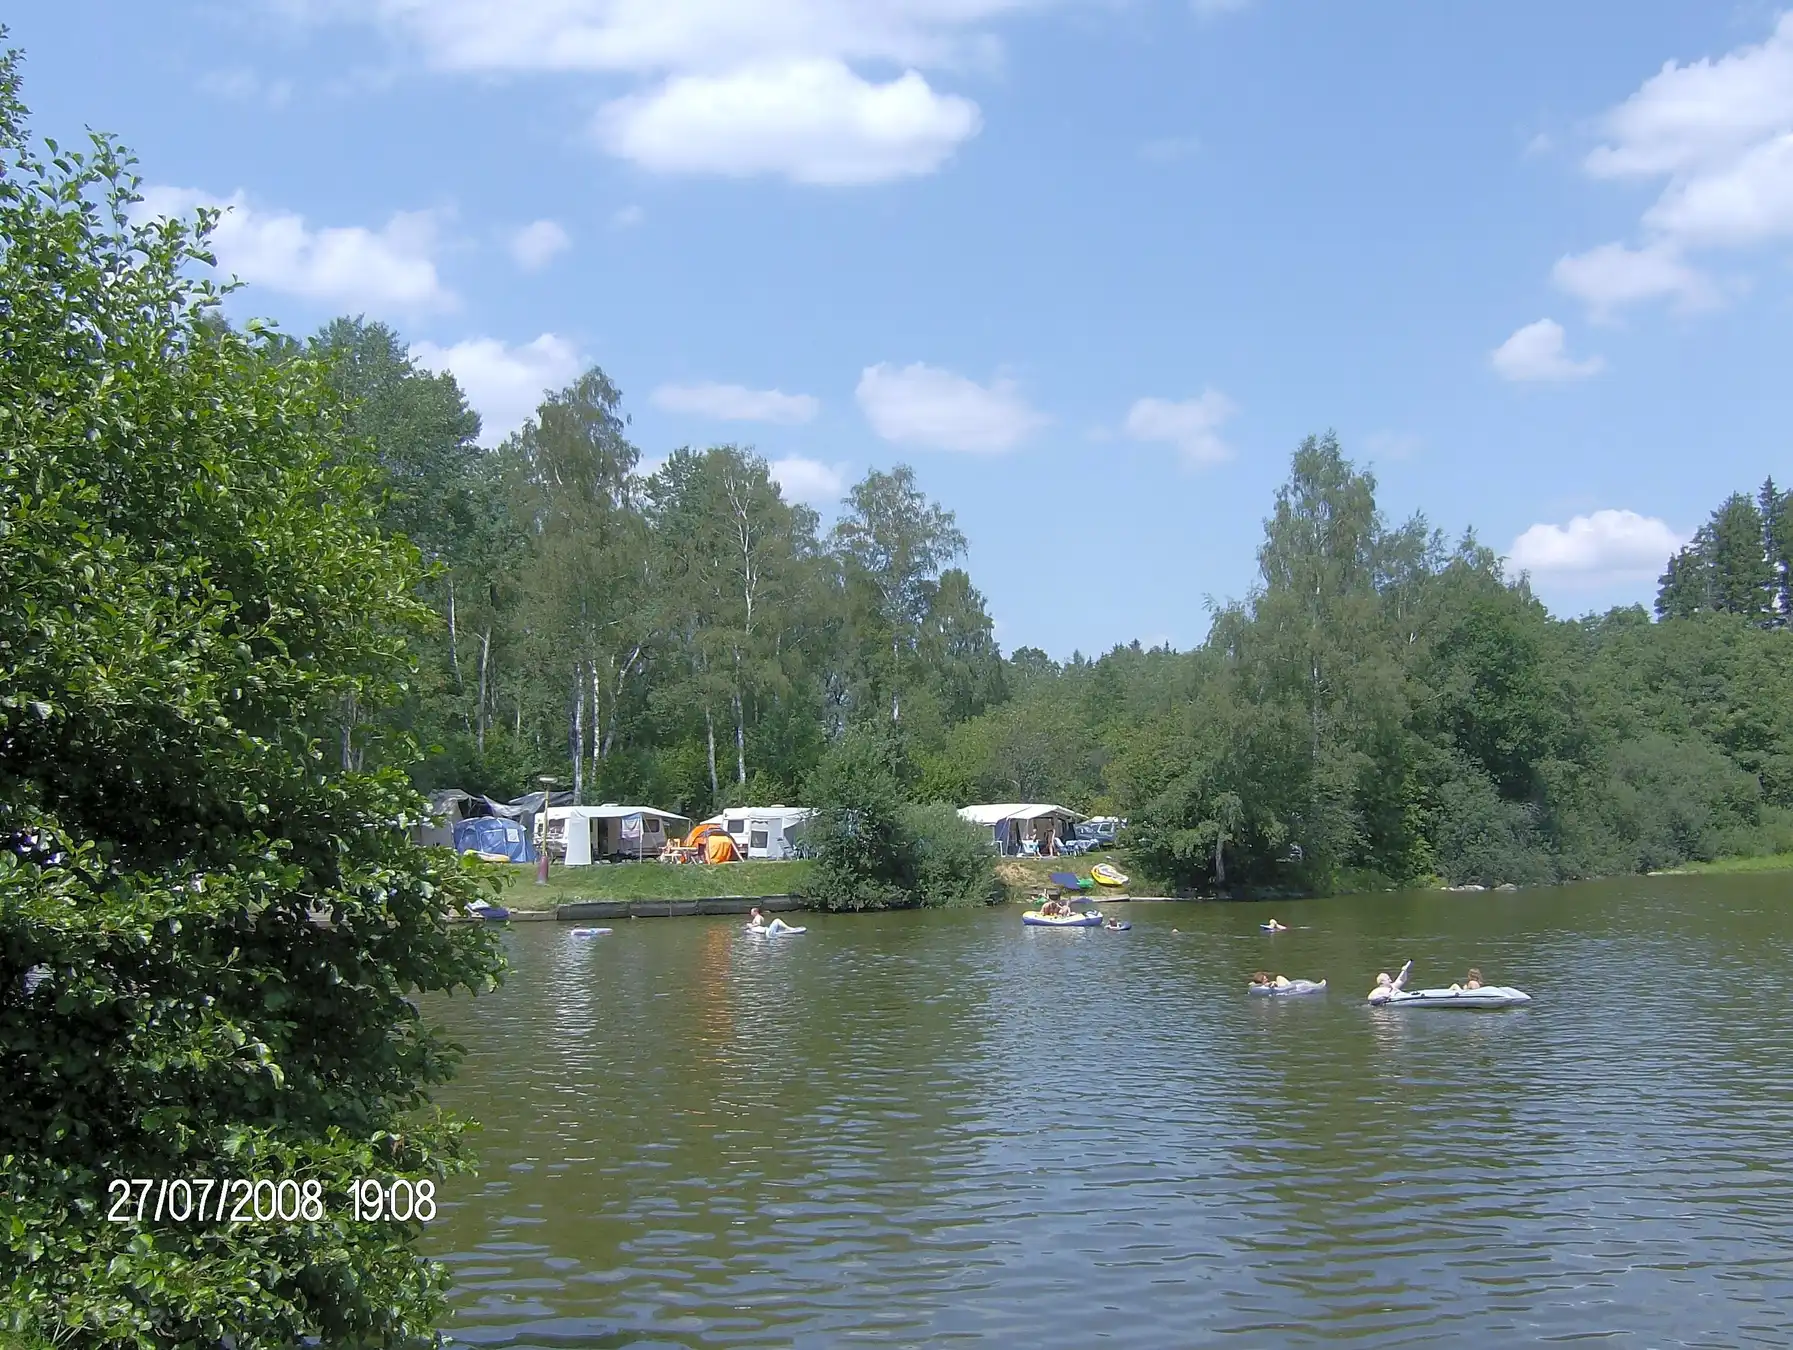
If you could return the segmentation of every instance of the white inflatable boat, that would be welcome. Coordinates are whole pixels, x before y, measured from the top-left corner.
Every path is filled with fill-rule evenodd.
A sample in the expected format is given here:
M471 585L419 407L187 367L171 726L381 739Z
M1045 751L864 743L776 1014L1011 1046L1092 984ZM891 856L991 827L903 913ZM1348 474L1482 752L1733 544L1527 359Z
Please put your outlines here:
M1104 921L1102 915L1095 911L1085 911L1066 916L1048 916L1033 910L1022 915L1022 923L1026 926L1056 928L1088 928L1101 927Z
M1378 977L1378 985L1367 998L1373 1006L1467 1009L1499 1009L1526 1005L1532 1001L1530 995L1516 988L1504 986L1484 985L1473 989L1460 987L1406 990L1402 986L1413 964L1409 961L1403 965L1399 974L1390 984L1385 976Z
M1484 986L1474 989L1450 989L1396 990L1384 996L1381 989L1372 994L1369 1001L1375 1006L1424 1007L1471 1009L1498 1009L1525 1005L1532 1001L1530 995L1516 988L1503 986Z

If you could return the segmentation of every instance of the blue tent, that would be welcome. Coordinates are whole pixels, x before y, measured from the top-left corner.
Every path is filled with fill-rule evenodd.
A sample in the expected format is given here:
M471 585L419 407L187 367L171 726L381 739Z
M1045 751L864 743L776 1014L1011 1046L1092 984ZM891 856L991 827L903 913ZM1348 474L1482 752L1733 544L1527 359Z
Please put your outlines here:
M474 850L484 853L501 854L516 862L531 862L536 860L536 853L521 823L512 819L496 817L476 817L456 822L453 827L454 848L458 852Z

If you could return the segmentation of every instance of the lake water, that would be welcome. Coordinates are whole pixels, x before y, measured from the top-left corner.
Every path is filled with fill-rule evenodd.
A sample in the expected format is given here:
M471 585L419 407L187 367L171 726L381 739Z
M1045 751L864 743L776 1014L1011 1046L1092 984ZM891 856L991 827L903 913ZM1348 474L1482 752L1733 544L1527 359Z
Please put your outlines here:
M624 920L608 938L575 939L564 925L520 924L507 936L514 974L494 997L433 1005L472 1053L445 1101L484 1122L481 1177L456 1183L426 1243L458 1276L450 1336L465 1345L536 1347L936 1345L1084 1346L1517 1344L1599 1338L1647 1346L1793 1344L1793 876L1642 879L1504 894L1417 893L1283 904L1114 904L1131 932L1024 930L1017 911L807 917L808 934L776 942L744 935L737 919ZM1411 987L1448 984L1470 966L1534 994L1532 1008L1492 1013L1372 1009L1363 1001L1376 973L1411 958ZM1275 1000L1246 995L1257 968L1332 982L1325 996ZM1272 912L1296 930L1267 936L1256 925Z

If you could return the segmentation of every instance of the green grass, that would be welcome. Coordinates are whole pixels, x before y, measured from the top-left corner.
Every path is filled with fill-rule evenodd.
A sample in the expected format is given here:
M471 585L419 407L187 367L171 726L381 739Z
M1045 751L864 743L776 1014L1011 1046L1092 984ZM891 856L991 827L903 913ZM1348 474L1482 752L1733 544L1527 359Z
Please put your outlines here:
M545 909L579 900L676 900L722 898L752 898L800 893L811 866L810 862L757 860L726 864L665 864L657 862L605 864L576 868L552 866L547 887L535 885L535 864L504 865L504 903L518 909Z
M1765 855L1728 857L1706 862L1689 862L1656 875L1756 873L1793 870L1793 851Z
M1131 893L1150 893L1141 889L1142 879L1115 854L1108 852L1098 852L1074 857L1044 858L1009 857L997 861L997 874L1012 902L1029 900L1044 891L1053 889L1048 876L1055 871L1071 872L1080 878L1087 878L1095 865L1106 862L1131 878ZM1091 893L1100 894L1104 888L1095 886Z

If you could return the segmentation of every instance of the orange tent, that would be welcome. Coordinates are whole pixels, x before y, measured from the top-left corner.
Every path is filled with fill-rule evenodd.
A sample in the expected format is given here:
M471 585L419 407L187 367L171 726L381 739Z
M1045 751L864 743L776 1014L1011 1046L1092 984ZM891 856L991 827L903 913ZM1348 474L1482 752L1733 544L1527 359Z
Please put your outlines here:
M707 837L714 833L722 831L723 827L719 823L711 822L698 825L682 840L682 847L693 848L701 847Z
M718 831L710 834L704 842L705 861L709 863L725 863L739 860L739 855L732 838L726 832Z

